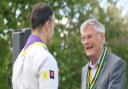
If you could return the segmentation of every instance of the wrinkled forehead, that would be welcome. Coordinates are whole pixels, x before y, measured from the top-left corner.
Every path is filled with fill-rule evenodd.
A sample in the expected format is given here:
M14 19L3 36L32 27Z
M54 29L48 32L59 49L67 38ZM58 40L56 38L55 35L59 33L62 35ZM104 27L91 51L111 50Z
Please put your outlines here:
M95 31L100 32L106 33L105 32L105 28L103 24L95 20L91 20L93 19L89 20L88 20L83 23L80 28L80 32L82 32L84 29L85 31L88 26L92 26L93 27Z
M97 33L95 25L91 25L93 24L89 25L91 24L88 25L82 29L80 33L83 34L90 34Z

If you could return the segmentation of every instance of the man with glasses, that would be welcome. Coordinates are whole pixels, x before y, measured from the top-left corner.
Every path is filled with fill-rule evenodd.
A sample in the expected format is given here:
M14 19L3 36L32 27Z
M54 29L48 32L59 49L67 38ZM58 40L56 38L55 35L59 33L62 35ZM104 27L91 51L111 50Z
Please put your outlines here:
M109 51L108 48L105 44L105 29L104 25L100 23L100 22L95 19L90 19L86 21L81 25L80 31L81 35L81 40L84 47L85 52L89 59L89 63L88 63L83 67L82 72L82 89L125 89L125 64L124 60L123 60L119 57Z

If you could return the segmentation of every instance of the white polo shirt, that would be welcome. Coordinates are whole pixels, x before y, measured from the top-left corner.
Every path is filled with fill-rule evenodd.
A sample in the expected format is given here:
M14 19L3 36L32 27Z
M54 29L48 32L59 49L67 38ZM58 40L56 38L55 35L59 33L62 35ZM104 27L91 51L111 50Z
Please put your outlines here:
M43 44L40 42L36 42L32 44L31 44L26 50L21 52L15 62L13 66L13 72L12 79L13 89L58 89L58 68L57 63L55 59L50 53L47 49L47 48L42 46L41 44Z

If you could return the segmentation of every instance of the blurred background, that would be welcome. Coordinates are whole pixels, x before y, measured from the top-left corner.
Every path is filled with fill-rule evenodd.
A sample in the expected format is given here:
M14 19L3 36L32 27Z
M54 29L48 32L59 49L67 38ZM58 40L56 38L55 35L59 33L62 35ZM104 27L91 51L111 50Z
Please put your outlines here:
M56 22L55 33L53 40L49 46L48 44L49 51L54 55L57 60L59 68L59 89L80 89L81 83L81 70L84 65L88 62L86 55L85 55L83 47L80 40L80 32L79 32L81 24L86 20L90 18L96 18L104 24L106 29L106 40L109 47L112 52L123 58L126 62L127 65L128 63L128 8L128 1L126 0L0 0L0 89L11 89L11 83L12 65L13 55L12 57L13 52L12 43L12 33L15 31L30 27L30 20L29 20L32 8L33 5L38 2L43 2L49 5L54 10L56 18ZM127 71L126 80L128 85L128 65L126 69Z

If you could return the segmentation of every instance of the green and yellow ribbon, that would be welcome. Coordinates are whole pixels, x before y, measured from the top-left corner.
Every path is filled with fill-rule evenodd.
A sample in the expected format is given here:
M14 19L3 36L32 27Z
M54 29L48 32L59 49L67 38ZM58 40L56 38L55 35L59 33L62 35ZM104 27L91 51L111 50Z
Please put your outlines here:
M104 50L102 56L100 60L100 61L97 71L96 69L96 73L92 81L90 79L90 75L91 77L90 72L90 67L88 67L88 74L87 72L88 80L88 89L93 89L93 88L95 85L98 78L98 76L99 76L103 66L105 58L106 58L107 53L108 49L106 45L104 48Z

